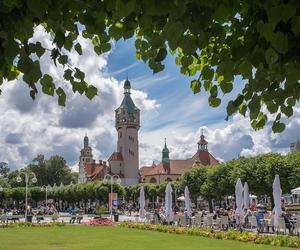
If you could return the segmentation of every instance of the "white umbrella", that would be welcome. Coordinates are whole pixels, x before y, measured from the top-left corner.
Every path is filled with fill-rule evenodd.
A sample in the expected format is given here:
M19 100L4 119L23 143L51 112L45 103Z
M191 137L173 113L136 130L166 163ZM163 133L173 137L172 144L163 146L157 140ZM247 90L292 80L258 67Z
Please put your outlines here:
M168 224L172 221L173 221L173 217L172 204L172 190L171 183L169 182L166 187L165 194L165 214L166 220Z
M273 191L274 205L275 205L273 209L274 215L274 226L277 227L278 225L279 216L282 214L281 203L282 190L281 189L279 175L275 175L275 178L273 184Z
M186 185L184 193L185 203L185 208L187 212L188 216L191 216L191 205L189 191L187 186Z
M145 195L143 185L140 190L140 194L139 201L140 205L139 214L139 218L142 220L144 220L146 216L145 203Z
M243 186L241 181L240 178L237 181L235 188L236 207L236 209L235 213L236 219L238 224L242 221L243 215Z
M247 209L248 211L250 204L249 188L247 182L244 183L244 189L243 187L244 191L243 195L244 201L244 209Z

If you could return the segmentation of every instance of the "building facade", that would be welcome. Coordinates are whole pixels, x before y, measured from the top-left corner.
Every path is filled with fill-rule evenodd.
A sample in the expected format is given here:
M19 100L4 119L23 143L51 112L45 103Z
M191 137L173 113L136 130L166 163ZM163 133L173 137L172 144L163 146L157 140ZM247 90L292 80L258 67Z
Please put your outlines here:
M300 151L300 139L297 140L297 141L290 144L290 150L291 152L295 152Z
M86 134L83 142L84 146L82 150L80 151L79 166L78 183L85 183L87 180L86 172L85 171L85 164L93 162L92 148L89 145L89 139Z
M164 147L162 151L162 158L161 162L157 165L153 162L152 166L145 166L140 169L141 182L152 183L157 183L159 184L163 182L170 181L178 180L182 174L191 169L195 167L211 166L215 165L219 163L217 159L209 152L207 147L208 143L205 139L202 131L200 139L197 144L198 144L197 150L195 154L191 158L185 159L170 159L169 154L169 150L167 146L166 139Z
M135 105L131 97L131 85L128 79L124 82L124 96L120 107L115 110L115 127L118 135L116 152L111 155L108 160L109 164L109 170L111 174L116 174L120 176L123 185L131 185L139 183L139 148L138 133L140 126L140 111Z

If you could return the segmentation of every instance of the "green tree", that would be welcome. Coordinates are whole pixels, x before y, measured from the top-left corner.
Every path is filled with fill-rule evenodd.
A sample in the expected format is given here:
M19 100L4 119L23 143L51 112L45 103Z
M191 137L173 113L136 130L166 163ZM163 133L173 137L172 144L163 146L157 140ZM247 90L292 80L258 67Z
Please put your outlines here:
M197 201L198 197L202 195L201 189L207 178L207 174L208 168L204 167L194 167L189 171L185 173L184 174L181 178L181 189L184 190L185 186L188 186L191 200L197 205Z
M10 172L10 168L8 167L8 163L4 162L0 162L0 176L7 177L9 172Z
M299 3L295 0L251 1L247 0L235 1L172 0L168 1L144 0L106 0L102 1L92 0L74 1L70 0L60 1L14 1L0 0L0 24L1 28L0 39L0 85L5 80L13 80L20 76L29 87L31 97L35 98L38 91L37 84L41 84L43 93L53 96L58 96L59 105L65 105L66 97L63 87L57 84L50 75L41 73L40 60L46 50L40 41L30 41L36 26L41 25L52 37L54 46L51 50L52 64L63 66L65 81L70 83L74 92L84 94L91 100L97 93L97 89L85 81L85 74L80 69L72 67L65 52L74 49L82 56L82 48L77 38L81 32L83 37L92 40L95 52L101 54L111 50L111 40L127 39L134 36L136 49L136 57L144 61L156 73L164 69L163 60L170 54L174 55L176 64L180 67L180 73L194 78L191 82L191 88L194 94L204 90L209 93L208 103L214 108L220 105L222 96L240 88L233 83L236 76L240 76L247 82L242 90L231 100L227 103L227 118L238 112L244 116L249 115L252 127L256 129L262 128L268 120L265 110L276 115L272 128L274 132L282 132L285 126L281 119L283 115L289 117L293 115L293 109L300 96L299 36L300 28Z
M70 167L67 164L64 158L60 156L53 156L48 159L45 159L43 155L39 155L33 160L32 164L30 164L25 168L27 169L35 174L37 178L37 184L40 186L45 185L49 185L53 186L55 182L57 184L59 183L68 184L72 182L76 182L76 175L73 174Z

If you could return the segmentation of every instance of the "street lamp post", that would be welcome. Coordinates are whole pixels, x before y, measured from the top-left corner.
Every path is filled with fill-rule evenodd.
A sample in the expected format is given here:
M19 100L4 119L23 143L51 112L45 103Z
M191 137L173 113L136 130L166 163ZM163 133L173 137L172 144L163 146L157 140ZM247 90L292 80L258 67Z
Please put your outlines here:
M48 191L51 191L52 189L52 188L49 184L48 186L44 185L41 187L41 191L44 191L45 189L45 200L46 204L45 204L47 207L48 200L47 199L48 195Z
M104 176L104 182L108 182L109 180L110 184L111 187L110 188L111 197L110 195L111 199L111 204L109 204L110 206L110 216L112 220L112 198L113 188L113 184L114 182L121 183L121 180L118 174L112 175L108 174Z
M34 173L19 172L21 173L19 174L23 174L25 177L25 221L27 221L27 215L28 199L28 184L30 176L30 174L33 176L32 181L34 183L38 182L37 181L37 179ZM22 180L21 176L19 175L17 178L17 182L19 182L19 184Z

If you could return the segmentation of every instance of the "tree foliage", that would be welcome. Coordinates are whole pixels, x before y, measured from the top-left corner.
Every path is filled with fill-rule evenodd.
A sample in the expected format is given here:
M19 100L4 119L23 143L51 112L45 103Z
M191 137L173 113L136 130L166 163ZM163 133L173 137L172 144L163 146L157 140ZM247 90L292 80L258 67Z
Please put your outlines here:
M0 176L4 177L8 177L7 176L10 171L10 167L9 169L8 163L4 162L0 162Z
M42 155L38 155L33 161L33 162L26 167L26 170L28 170L32 172L36 175L37 179L37 185L49 185L53 186L55 182L57 184L63 183L64 184L69 184L72 182L76 182L76 179L77 180L72 172L70 167L67 164L64 158L60 156L52 156L48 159L47 159Z
M234 85L235 76L240 76L247 82L239 94L227 103L227 118L238 112L244 116L249 115L252 127L256 129L262 128L270 117L276 117L273 121L273 132L282 132L285 127L281 116L289 117L293 116L293 109L300 96L299 80L300 76L299 56L300 44L300 5L298 0L234 1L172 0L168 1L146 0L106 0L102 1L92 0L74 1L70 0L50 1L17 0L13 1L0 0L0 86L4 80L15 80L19 75L30 88L30 94L33 99L38 91L37 83L41 85L44 94L58 96L59 105L65 105L66 95L63 86L56 82L53 77L42 72L40 66L40 59L47 49L40 41L31 42L35 26L41 25L52 37L54 46L51 50L51 57L54 65L61 65L64 69L64 79L71 84L73 91L85 95L91 100L97 93L97 89L85 81L85 74L78 68L73 68L66 53L74 49L80 56L84 52L77 38L82 33L83 37L92 40L95 52L100 55L110 50L112 40L135 38L136 57L144 61L156 73L164 69L163 61L169 53L174 55L176 64L180 67L180 73L194 78L191 82L191 88L194 94L204 90L209 93L208 104L214 108L220 105L222 96L240 88Z

